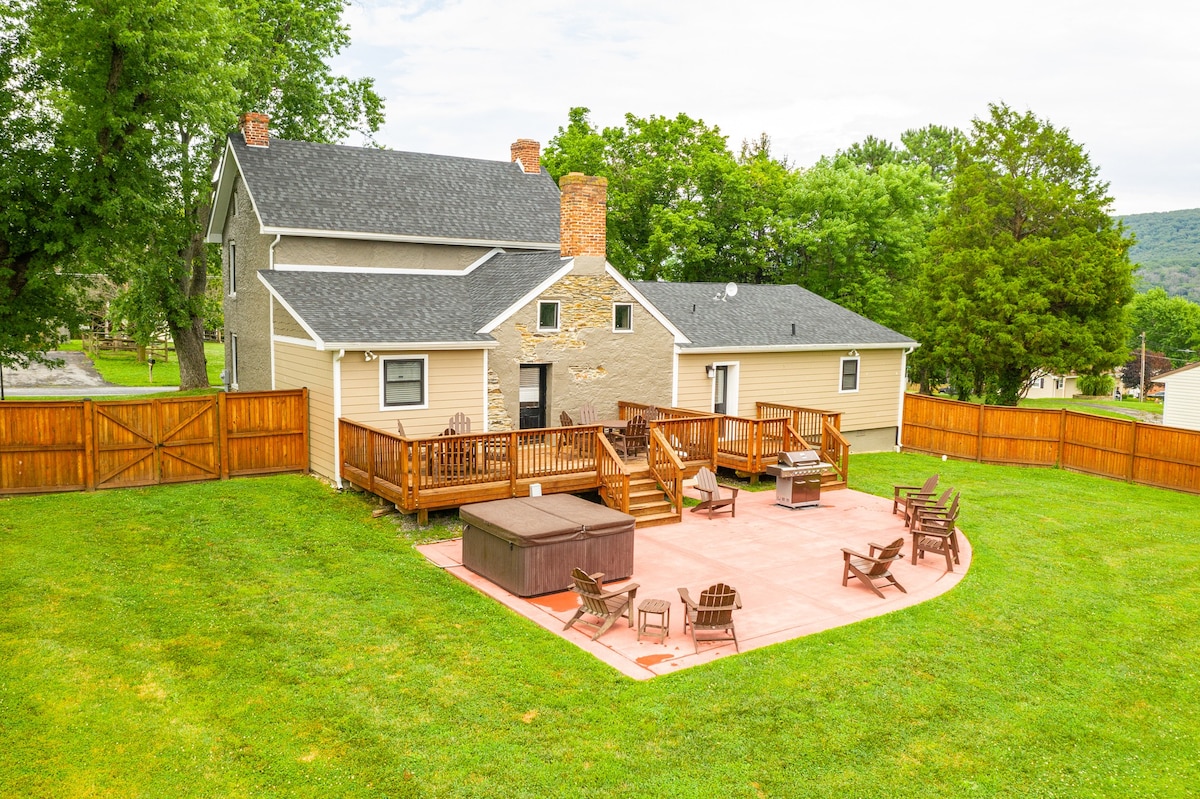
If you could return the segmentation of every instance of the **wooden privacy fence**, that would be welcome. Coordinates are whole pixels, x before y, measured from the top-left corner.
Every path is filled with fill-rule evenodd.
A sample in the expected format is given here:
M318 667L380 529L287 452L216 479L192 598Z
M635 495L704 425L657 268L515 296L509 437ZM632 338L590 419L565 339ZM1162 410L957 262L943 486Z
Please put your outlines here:
M0 494L34 493L142 486L164 483L185 482L308 469L308 389L114 401L0 402Z
M1055 467L1141 484L1200 494L1200 432L1103 417L1066 410L1034 409L979 405L920 395L905 395L902 438L904 450L987 463Z

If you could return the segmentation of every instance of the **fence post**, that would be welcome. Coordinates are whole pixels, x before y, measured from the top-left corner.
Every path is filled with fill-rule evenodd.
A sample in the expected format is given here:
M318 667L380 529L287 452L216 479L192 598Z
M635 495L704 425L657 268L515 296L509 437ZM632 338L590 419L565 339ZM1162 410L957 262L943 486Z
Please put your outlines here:
M983 439L984 423L984 412L987 406L982 404L978 406L979 410L977 414L977 445L976 462L982 462Z
M96 470L97 466L95 447L95 409L94 402L90 399L84 399L83 404L83 474L86 491L95 491L97 482Z
M1127 482L1134 483L1134 474L1135 460L1137 449L1138 434L1140 423L1136 421L1131 421L1132 431L1129 458L1129 463L1127 471Z
M1064 468L1066 434L1067 418L1068 418L1066 409L1060 409L1060 431L1056 461L1059 469Z
M220 479L225 480L229 479L230 466L229 461L229 419L227 411L227 394L222 391L217 393L217 421L220 432L218 457L220 465Z

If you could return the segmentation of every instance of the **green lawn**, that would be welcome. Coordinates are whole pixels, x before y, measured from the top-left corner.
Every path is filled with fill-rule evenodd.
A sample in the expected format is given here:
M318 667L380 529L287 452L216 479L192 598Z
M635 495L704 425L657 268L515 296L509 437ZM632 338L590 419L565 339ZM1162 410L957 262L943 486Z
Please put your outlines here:
M855 455L851 485L879 494L937 471L965 495L961 523L975 551L971 571L954 591L916 607L645 682L632 681L426 563L391 518L371 519L369 501L298 475L0 501L0 795L57 797L346 796L381 797L1074 797L1191 796L1200 777L1200 611L1197 497L1051 470L996 467L910 455ZM837 549L811 555L841 562Z
M1127 419L1135 417L1126 411L1144 412L1154 414L1161 418L1163 407L1162 403L1130 399L1118 401L1111 399L1077 399L1040 398L1020 400L1019 407L1048 409L1064 409L1110 417Z
M180 382L178 361L175 353L171 353L168 361L155 363L152 376L147 363L138 363L135 352L103 351L88 355L103 378L114 385L136 387L165 386L178 386ZM218 387L222 386L220 374L224 367L224 344L205 341L206 369L211 384ZM58 349L78 351L82 349L80 340L76 339L62 345Z

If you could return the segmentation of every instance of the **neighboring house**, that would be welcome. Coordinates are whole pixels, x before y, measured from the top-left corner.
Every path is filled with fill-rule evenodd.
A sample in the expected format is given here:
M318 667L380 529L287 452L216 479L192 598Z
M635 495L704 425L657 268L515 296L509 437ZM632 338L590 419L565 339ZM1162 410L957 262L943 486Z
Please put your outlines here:
M1200 430L1200 362L1195 362L1174 370L1154 376L1154 381L1165 385L1165 393L1163 399L1163 425L1168 426L1196 430Z
M1039 372L1034 375L1024 396L1029 399L1050 398L1070 398L1079 393L1078 384L1078 376L1074 374L1066 375L1059 375L1043 372Z
M555 426L562 411L575 415L584 402L613 415L618 399L753 416L755 401L771 401L844 412L842 429L859 449L889 449L897 443L906 352L917 343L795 286L744 286L735 294L716 284L634 283L623 278L605 259L606 181L573 173L555 185L541 169L539 144L523 139L513 144L509 163L269 139L265 115L246 114L240 135L230 136L218 173L208 240L222 245L228 382L233 390L309 387L311 469L335 480L339 417L412 436L437 435L457 411L470 416L479 431Z

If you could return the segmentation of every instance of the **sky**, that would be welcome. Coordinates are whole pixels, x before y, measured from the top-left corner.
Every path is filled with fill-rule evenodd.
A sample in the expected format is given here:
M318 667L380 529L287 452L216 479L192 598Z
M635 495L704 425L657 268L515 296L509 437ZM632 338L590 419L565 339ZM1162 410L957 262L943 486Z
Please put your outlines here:
M969 130L973 119L987 117L989 104L1002 102L1068 130L1109 184L1115 215L1200 208L1200 4L1151 0L1131 2L1053 0L977 3L961 0L838 0L811 2L603 0L572 2L549 0L350 0L344 16L352 41L332 65L339 75L373 77L386 102L386 122L374 140L392 149L504 160L516 138L533 138L545 145L566 122L570 107L586 106L596 128L623 124L625 114L673 116L681 112L720 128L733 151L765 131L771 137L773 154L804 168L871 135L898 144L901 132L935 123Z

